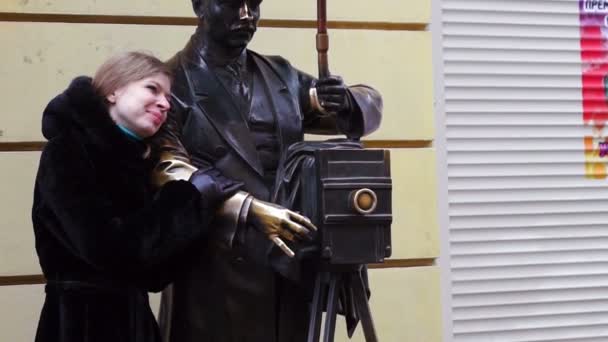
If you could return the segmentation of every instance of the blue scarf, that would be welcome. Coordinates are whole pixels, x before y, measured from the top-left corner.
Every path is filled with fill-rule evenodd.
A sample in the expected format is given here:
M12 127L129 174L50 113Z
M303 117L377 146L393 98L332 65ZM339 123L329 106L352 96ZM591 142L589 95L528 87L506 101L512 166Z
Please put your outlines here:
M133 132L127 128L121 125L117 124L117 125L124 134L128 136L131 140L136 141L142 141L143 139Z

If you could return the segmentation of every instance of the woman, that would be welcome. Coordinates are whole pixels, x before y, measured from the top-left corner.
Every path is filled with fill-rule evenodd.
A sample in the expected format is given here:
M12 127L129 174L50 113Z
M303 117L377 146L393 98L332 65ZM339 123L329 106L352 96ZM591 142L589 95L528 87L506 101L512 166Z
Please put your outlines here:
M48 142L42 153L36 180L32 215L37 251L42 269L47 280L46 296L35 341L72 342L97 341L110 342L152 342L160 340L157 326L148 302L147 291L159 291L167 285L193 250L207 234L211 215L224 200L234 194L241 185L222 177L215 169L198 170L186 181L170 181L155 193L150 189L148 176L155 162L145 140L154 134L163 123L169 110L170 74L162 62L147 54L132 52L113 57L101 66L93 79L80 77L73 80L66 91L52 100L43 113L42 131Z

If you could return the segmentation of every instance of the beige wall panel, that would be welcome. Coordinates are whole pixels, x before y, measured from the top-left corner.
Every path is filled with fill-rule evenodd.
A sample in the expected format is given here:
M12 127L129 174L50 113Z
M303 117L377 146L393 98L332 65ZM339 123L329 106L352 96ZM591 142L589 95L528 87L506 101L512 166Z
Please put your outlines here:
M10 286L0 287L0 341L13 342L25 342L34 341L35 335L40 314L44 301L44 285L29 285L27 286Z
M5 94L4 115L0 116L1 141L26 141L43 139L40 133L40 114L51 97L63 90L74 76L81 74L91 74L104 59L115 52L127 49L143 49L155 52L160 58L168 58L181 48L193 31L193 27L77 24L11 23L0 23L0 44L8 53L0 54L0 93ZM377 88L384 95L385 113L382 128L369 139L388 139L431 140L433 136L432 89L432 73L430 53L430 36L427 32L340 30L333 30L332 35L330 66L333 73L342 75L350 84L364 82ZM261 53L281 54L301 69L316 74L316 54L314 46L314 30L300 29L261 29L251 46Z
M363 0L327 0L328 8L328 20L358 21L397 22L406 23L428 23L430 19L430 0L376 0L372 2ZM292 0L288 3L284 0L264 0L262 16L266 18L315 19L316 19L316 1L304 0Z
M2 177L0 177L0 188L2 192L0 196L0 276L39 274L40 268L35 251L34 238L31 221L31 208L33 201L33 195L34 181L40 154L36 152L18 153L0 152L0 165L2 165Z
M181 0L156 0L152 1L140 0L109 0L103 1L87 0L5 0L0 5L0 11L11 12L38 13L102 14L119 15L172 16L193 17L191 1ZM428 23L430 16L430 0L377 0L373 2L362 0L333 0L328 2L329 20L366 21ZM316 1L308 0L264 0L262 7L262 17L270 19L316 19Z
M435 267L371 270L369 275L372 293L370 300L371 309L379 340L391 342L442 342L441 323L441 314L439 268ZM336 342L365 342L361 326L358 325L352 340L348 339L343 318L339 316L336 328Z
M393 212L392 239L393 252L392 259L408 259L435 258L439 256L439 236L437 207L435 170L436 164L435 151L432 147L422 149L391 149L391 169L393 181Z

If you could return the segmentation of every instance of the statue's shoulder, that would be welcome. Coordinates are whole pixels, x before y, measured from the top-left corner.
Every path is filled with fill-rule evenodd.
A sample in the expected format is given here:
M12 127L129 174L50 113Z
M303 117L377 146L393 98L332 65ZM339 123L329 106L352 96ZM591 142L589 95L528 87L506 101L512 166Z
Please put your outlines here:
M284 77L288 77L293 73L294 69L288 60L281 56L275 55L262 55L257 53L253 51L250 51L253 55L261 59L269 65L273 69L278 73Z
M177 69L181 67L181 52L176 53L176 54L166 61L165 62L166 66L170 69L171 72L175 73L177 70Z
M283 57L282 56L274 55L266 55L262 57L264 57L268 59L270 63L274 63L277 67L282 68L290 68L292 67L289 61Z
M173 76L172 89L171 89L174 100L179 99L180 103L184 104L184 105L192 102L192 92L190 88L188 78L182 62L182 53L178 51L178 53L165 62L165 63L171 72Z

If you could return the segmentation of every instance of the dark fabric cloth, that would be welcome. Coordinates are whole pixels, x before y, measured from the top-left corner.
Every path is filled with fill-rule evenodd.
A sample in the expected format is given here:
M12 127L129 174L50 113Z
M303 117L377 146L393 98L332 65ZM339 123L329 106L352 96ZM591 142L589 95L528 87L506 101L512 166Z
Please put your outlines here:
M188 261L204 243L208 231L210 214L201 203L201 195L191 183L184 181L169 182L156 193L149 186L149 174L155 163L154 157L146 158L148 148L146 144L129 139L111 120L102 98L96 95L89 78L81 77L73 80L68 89L50 102L43 113L42 131L48 141L41 155L35 185L32 216L37 251L41 267L47 280L46 297L37 330L36 342L81 342L85 341L140 342L154 342L160 339L158 328L148 302L147 291L161 291L183 269L187 269Z
M244 51L252 67L254 97L263 94L264 112L262 133L271 133L268 119L271 115L275 122L272 140L276 137L278 152L274 157L275 161L268 160L260 143L262 139L250 125L251 121L247 119L252 112L244 106L217 71L218 66L208 64L199 53L200 43L195 35L184 49L168 62L174 72L173 100L167 123L158 136L159 149L192 161L197 167L214 166L226 176L243 182L245 191L262 200L270 201L274 183L264 176L276 172L276 159L292 144L303 140L304 133L327 134L343 133L356 138L373 132L381 121L382 101L380 95L372 88L362 85L348 87L354 103L352 112L341 115L325 115L312 109L309 99L309 90L315 81L313 77L292 67L284 58L277 56L263 56L249 50ZM272 260L282 252L270 241L251 226L246 225L239 230L237 245L231 250L222 249L212 244L195 259L196 265L190 272L174 281L172 293L163 293L163 303L171 303L171 308L162 310L161 327L168 342L208 341L221 342L293 342L304 341L308 319L300 301L292 302L288 289L294 286L293 281L281 277L272 267Z
M317 149L359 149L364 148L360 142L350 141L343 139L335 139L326 141L309 142L305 141L291 144L281 158L271 201L282 206L309 216L310 205L301 203L301 193L304 189L304 177L302 173L305 168L310 170L315 168L315 161L314 154ZM315 242L304 241L296 244L287 241L286 243L298 252L295 258L290 258L282 253L278 253L269 260L273 269L284 277L298 283L306 298L311 298L311 287L314 282L318 265L310 263L306 260L318 260L318 251L315 246Z

